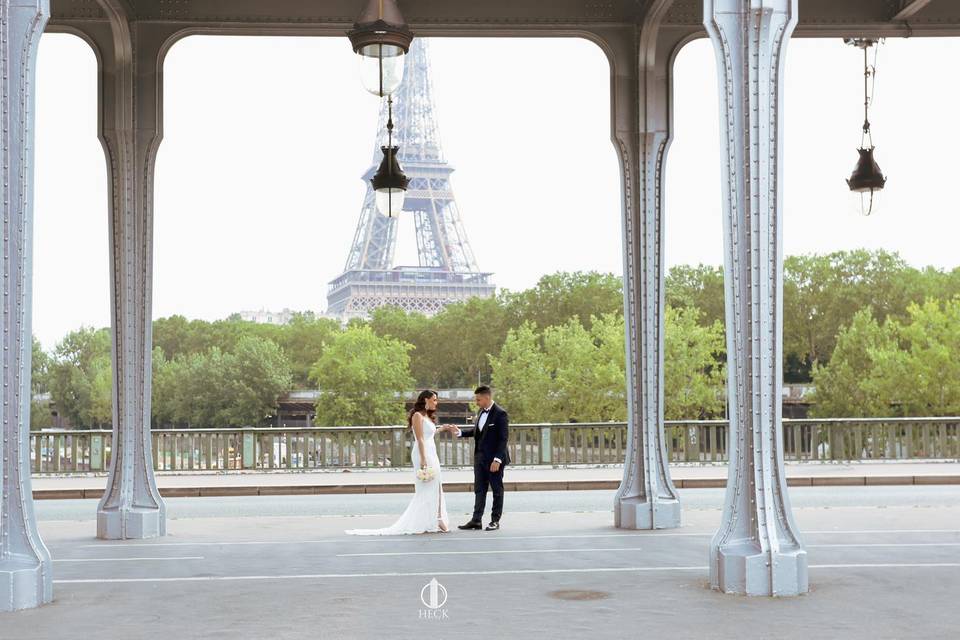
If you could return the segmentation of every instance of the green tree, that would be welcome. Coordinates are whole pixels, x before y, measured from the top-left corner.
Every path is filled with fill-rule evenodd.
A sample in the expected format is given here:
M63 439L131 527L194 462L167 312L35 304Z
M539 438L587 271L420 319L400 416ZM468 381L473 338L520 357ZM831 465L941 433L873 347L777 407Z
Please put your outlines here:
M288 324L282 327L276 341L283 350L290 362L293 385L299 388L306 388L309 384L309 373L312 366L321 356L325 347L340 330L339 321L323 318L316 318L312 314L296 314Z
M837 337L836 347L827 365L814 364L813 379L816 388L810 413L816 417L865 417L889 415L891 411L888 380L893 373L903 374L903 355L899 347L896 324L892 321L882 324L873 316L872 309L868 308L855 313L849 326L842 327Z
M431 330L435 323L432 319L415 312L407 312L397 306L385 306L377 309L371 314L369 325L375 334L383 338L391 338L408 344L413 347L410 353L410 371L417 385L424 388L437 388L441 386L438 382L441 375L440 371L445 364L439 361L434 341L431 337ZM456 386L460 385L463 381L457 381Z
M906 416L952 416L960 414L960 360L956 357L960 349L960 297L943 303L936 300L929 300L922 304L911 304L908 309L909 318L906 323L892 323L899 334L900 351L893 353L884 353L884 358L875 361L875 377L882 381L879 391L891 404L897 404Z
M248 334L240 338L231 352L225 352L215 346L202 353L182 354L172 360L167 360L160 347L154 349L153 418L157 424L204 428L217 428L247 426L261 426L266 418L276 411L278 397L290 389L292 378L289 362L283 352L273 341Z
M320 396L316 404L316 424L324 426L384 425L405 423L404 401L401 394L415 386L410 373L410 352L413 347L407 343L376 335L370 327L362 324L354 324L333 338L311 370L310 377L320 389Z
M711 326L700 325L700 311L695 308L682 309L667 307L665 311L664 356L664 407L665 419L685 419L715 417L722 414L724 405L725 373L721 360L724 349L724 326L716 320Z
M276 412L278 396L290 390L292 382L291 366L285 354L276 343L270 340L254 336L243 336L238 340L228 364L228 374L231 380L228 386L229 418L235 424L259 425L265 419Z
M667 306L679 309L694 308L699 309L700 324L711 326L718 322L723 324L725 316L724 287L723 267L700 264L696 266L686 265L678 265L670 268L665 278L665 299Z
M526 321L518 328L510 330L498 356L488 356L492 369L492 385L497 390L498 402L509 408L511 419L519 423L553 422L558 415L554 406L552 373L549 369L541 343L541 336L534 325Z
M517 326L524 321L529 321L541 329L564 324L570 319L575 318L584 326L589 326L592 318L611 313L623 314L623 291L622 280L617 275L592 272L560 272L542 277L535 287L519 293L503 295L504 301L516 319L513 326Z
M577 318L571 318L566 324L546 328L543 335L544 350L548 366L552 372L557 413L563 422L581 422L623 420L626 416L626 398L624 358L611 359L602 356L624 345L624 326L622 317L609 314L601 319L593 318L593 330L587 330Z
M51 357L42 349L42 345L34 335L32 341L31 394L31 406L30 423L31 429L40 429L52 426L52 416L48 402L38 402L33 396L49 392L49 385L50 371L53 365Z
M49 381L52 401L56 403L57 409L77 427L103 426L110 423L112 414L111 349L110 330L82 327L63 338L56 346L50 368Z
M927 286L921 273L906 264L898 253L883 251L860 250L840 251L825 255L814 254L786 257L784 267L784 353L795 354L810 367L828 360L835 347L840 326L850 326L855 312L871 306L874 316L882 323L889 316L905 319L908 303L922 300ZM927 274L928 283L933 281L932 274Z

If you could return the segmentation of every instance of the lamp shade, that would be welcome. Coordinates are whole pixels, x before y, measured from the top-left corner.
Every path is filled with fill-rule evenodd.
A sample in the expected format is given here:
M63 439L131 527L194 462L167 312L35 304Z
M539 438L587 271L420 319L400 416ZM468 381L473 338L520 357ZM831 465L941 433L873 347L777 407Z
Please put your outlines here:
M410 181L404 174L397 158L398 147L394 146L382 147L383 157L377 171L371 179L372 185L376 193L377 208L384 215L389 217L402 210L405 194Z
M878 193L884 187L886 180L873 156L874 147L858 149L859 157L854 170L847 182L849 188L855 195L853 205L863 215L869 215L876 212L876 201Z

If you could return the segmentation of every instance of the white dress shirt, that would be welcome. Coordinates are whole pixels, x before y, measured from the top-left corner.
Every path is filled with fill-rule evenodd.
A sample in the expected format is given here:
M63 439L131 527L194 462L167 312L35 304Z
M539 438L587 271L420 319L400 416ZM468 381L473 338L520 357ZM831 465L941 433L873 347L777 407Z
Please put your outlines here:
M487 418L491 409L492 409L492 403L490 407L481 411L477 425L478 430L482 433L482 431L486 423ZM493 460L499 463L502 463L502 461L499 457L495 457ZM458 427L458 436L459 438L462 434L461 430Z

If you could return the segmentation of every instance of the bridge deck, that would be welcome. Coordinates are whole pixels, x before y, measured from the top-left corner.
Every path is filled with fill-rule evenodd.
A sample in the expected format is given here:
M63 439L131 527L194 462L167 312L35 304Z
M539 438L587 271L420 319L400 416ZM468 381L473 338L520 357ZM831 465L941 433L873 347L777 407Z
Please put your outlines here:
M91 638L106 631L116 638L408 638L417 635L464 638L673 637L677 638L768 637L775 619L777 637L950 637L954 632L956 598L960 593L960 487L946 487L809 488L798 491L795 513L808 546L812 590L807 596L778 600L725 596L707 589L707 545L720 517L721 490L685 490L685 526L675 531L635 532L613 529L609 512L593 510L611 499L607 492L587 492L590 501L574 512L569 504L553 504L554 513L537 513L534 501L550 506L552 494L514 496L499 532L469 532L362 539L342 534L345 528L386 525L406 497L398 495L374 510L381 515L303 517L292 507L273 517L184 517L183 504L208 503L207 515L228 513L241 501L251 513L270 513L275 500L302 505L325 498L341 501L338 513L365 513L364 501L385 500L377 496L337 496L172 500L169 536L160 540L112 542L93 540L91 522L62 520L49 502L37 504L42 532L55 558L55 603L39 609L0 616L3 638ZM420 592L434 576L447 592L447 600L435 619L422 619ZM448 502L454 523L465 521L471 496L453 493Z

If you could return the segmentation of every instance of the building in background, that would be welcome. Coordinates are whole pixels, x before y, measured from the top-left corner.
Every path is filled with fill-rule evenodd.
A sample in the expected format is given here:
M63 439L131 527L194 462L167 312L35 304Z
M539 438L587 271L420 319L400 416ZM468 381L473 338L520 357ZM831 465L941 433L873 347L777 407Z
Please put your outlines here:
M281 325L288 324L296 313L289 308L285 308L279 312L261 309L254 311L241 311L237 313L242 320L265 324L272 324Z

